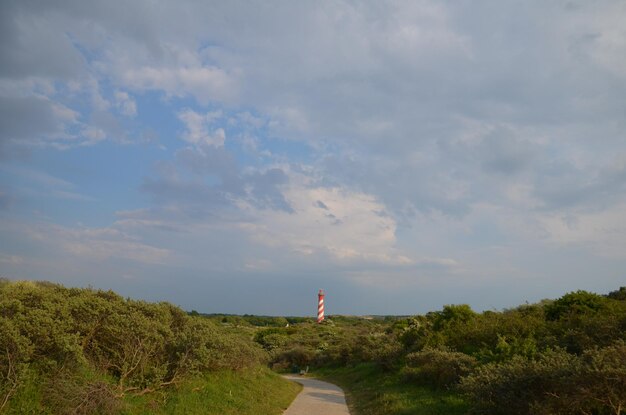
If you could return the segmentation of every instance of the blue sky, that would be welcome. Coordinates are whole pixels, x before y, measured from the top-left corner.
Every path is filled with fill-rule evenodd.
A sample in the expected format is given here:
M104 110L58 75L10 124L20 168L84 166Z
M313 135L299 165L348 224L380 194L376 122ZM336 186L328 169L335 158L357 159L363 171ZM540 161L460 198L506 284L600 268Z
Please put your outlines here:
M328 314L405 314L426 312L451 303L467 303L478 310L509 307L581 289L604 293L626 284L626 5L623 1L485 2L450 1L330 2L152 2L6 1L0 7L0 274L11 279L45 279L73 286L94 286L149 300L165 300L202 312L313 315L319 287L326 290Z

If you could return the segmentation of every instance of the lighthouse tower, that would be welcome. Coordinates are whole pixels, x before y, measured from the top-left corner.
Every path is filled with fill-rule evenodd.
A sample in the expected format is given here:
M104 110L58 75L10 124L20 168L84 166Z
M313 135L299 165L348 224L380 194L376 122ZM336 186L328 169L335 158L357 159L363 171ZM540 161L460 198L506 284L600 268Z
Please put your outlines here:
M324 320L324 291L320 289L318 295L318 305L317 322L320 323Z

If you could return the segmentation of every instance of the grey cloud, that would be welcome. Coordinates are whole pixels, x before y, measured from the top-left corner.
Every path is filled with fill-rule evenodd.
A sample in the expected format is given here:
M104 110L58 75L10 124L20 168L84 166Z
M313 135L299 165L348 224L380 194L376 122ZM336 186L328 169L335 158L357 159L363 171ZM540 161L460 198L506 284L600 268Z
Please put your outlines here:
M482 165L487 171L505 175L513 175L522 171L525 167L529 166L534 155L534 150L531 144L515 137L511 137L510 134L498 134L498 132L493 132L486 137L482 142L479 150L483 159Z
M39 139L41 135L56 133L62 131L62 124L55 115L52 102L43 98L31 97L4 97L0 96L0 136L2 140L17 139Z
M343 183L368 193L377 195L395 216L409 220L417 212L425 212L440 211L451 216L462 216L469 211L473 195L463 194L450 194L449 189L468 180L467 176L457 177L453 171L454 167L449 161L445 159L445 154L432 153L432 160L427 160L420 164L413 165L405 158L396 158L395 160L379 159L375 161L364 157L347 157L340 155L334 155L325 157L322 163L323 171L327 171L325 184L332 185Z
M172 204L184 206L189 204L210 213L216 213L227 206L236 210L233 199L246 200L258 207L293 212L292 208L285 198L281 190L281 186L287 184L290 179L281 168L273 168L245 171L238 165L230 151L221 146L201 145L196 148L184 148L176 152L175 162L161 163L157 168L157 177L144 179L141 189L150 194L160 203ZM186 173L190 172L194 175L190 177Z
M476 5L425 2L359 6L349 2L338 2L330 12L316 5L292 4L279 9L258 3L242 8L240 3L163 5L154 8L135 1L125 13L108 3L23 4L10 6L22 9L26 15L47 15L51 26L65 22L77 45L93 52L100 68L117 83L124 83L124 71L194 65L214 68L228 74L240 71L238 100L271 118L269 126L276 135L295 138L333 143L348 155L334 160L321 155L329 181L348 183L383 198L397 212L438 210L453 215L468 213L471 203L487 196L491 187L518 180L518 175L530 167L539 171L550 163L549 157L539 158L523 136L506 137L506 131L496 131L468 154L459 156L452 148L439 148L440 143L453 143L467 131L463 119L490 125L532 126L539 136L549 136L555 146L575 136L578 148L587 149L590 136L579 127L581 121L604 129L603 140L620 143L626 122L618 119L623 112L624 86L604 73L596 58L606 32L612 29L606 17L611 11L611 2L600 2L593 8L580 2L575 9L562 4L515 6L492 2ZM241 194L244 178L219 155L209 152L202 161L185 150L176 156L193 169L218 176L224 191ZM428 161L414 164L408 157L423 153ZM588 22L587 14L592 13L604 25ZM281 205L280 198L269 198L264 203ZM7 24L7 36L20 29ZM100 34L90 33L90 26L97 27ZM7 8L6 16L18 15ZM194 96L192 89L180 93ZM612 131L600 126L616 125ZM278 65L290 71L276 71ZM118 60L114 52L123 52Z
M43 13L35 8L34 13L23 10L29 8L28 2L3 2L0 8L0 34L0 75L12 78L23 78L31 76L50 77L68 79L84 74L84 62L81 55L73 46L69 37L59 28L63 25L49 14Z
M467 178L478 180L481 174L496 175L512 177L521 173L530 167L542 149L540 145L532 142L533 136L525 137L525 133L506 126L485 124L478 127L481 131L472 134L472 137L454 136L437 140L437 146L435 150L439 158L444 162L444 166L451 166Z
M42 76L62 84L56 93L71 101L67 80L78 82L88 73L107 87L133 92L151 90L172 103L196 99L201 110L251 111L263 121L241 115L241 132L264 125L263 146L275 138L309 142L307 177L319 185L364 192L381 203L390 216L402 219L397 234L410 233L409 225L418 224L422 234L398 240L405 245L433 249L433 259L459 247L449 243L469 228L470 233L458 251L472 257L475 268L463 274L464 281L437 268L440 263L425 260L401 281L414 282L417 288L401 290L405 305L415 304L415 293L429 293L442 302L441 292L474 290L477 299L485 297L480 282L490 265L478 256L507 263L492 273L489 287L502 287L511 258L519 263L520 272L560 281L559 295L575 273L576 283L584 283L584 273L615 274L624 261L602 264L590 254L568 251L560 260L550 259L558 250L547 250L532 237L521 248L494 255L476 255L474 249L482 244L503 246L514 237L494 223L493 212L507 212L505 219L526 224L546 210L574 217L578 210L599 211L625 201L624 167L609 166L613 158L626 153L626 93L623 32L624 10L620 2L439 2L433 1L372 3L336 2L332 4L291 2L280 7L264 2L147 2L138 1L3 2L0 13L0 75L9 80ZM207 220L241 216L232 199L244 200L258 208L291 211L281 189L288 185L286 172L274 166L272 157L244 169L229 150L201 146L180 150L140 187L154 199L149 212L119 217L122 222L173 231ZM21 103L4 97L1 137L29 137L62 131L43 99L32 96ZM217 238L213 233L196 245L199 258L209 245L219 248L230 234L237 249L242 241L224 230ZM485 225L473 216L480 205L490 205ZM307 268L289 257L286 275ZM431 219L442 213L453 224L450 231ZM326 282L336 281L336 268L321 273ZM217 264L229 250L221 248L212 253ZM371 289L369 299L388 305L376 295L381 289ZM212 266L208 260L192 265L203 271ZM586 269L566 269L571 264L592 263ZM114 132L111 118L97 125ZM511 199L508 191L514 187L524 190ZM244 256L232 249L234 260ZM351 276L343 272L343 284ZM181 238L178 247L189 243Z
M320 208L325 210L329 210L329 209L325 203L319 200L315 203L315 207L316 206Z
M118 142L129 142L128 129L116 116L109 112L105 111L94 111L90 117L90 125L103 131L106 136Z
M220 207L230 206L228 193L218 188L196 181L175 180L162 177L156 178L145 178L140 187L141 190L153 196L157 203L181 205L191 204L193 206L203 207L207 211Z
M544 204L543 208L551 210L566 210L573 209L597 211L624 200L626 192L626 167L622 166L607 168L592 173L588 171L580 169L569 163L553 163L543 170L536 179L535 188L535 194Z
M244 190L244 184L239 172L239 168L232 154L222 146L218 147L204 144L200 144L200 150L189 148L185 148L177 151L175 157L179 165L183 166L198 175L209 175L219 178L221 187L230 193L237 194L243 194Z
M280 186L288 183L289 179L282 169L272 168L265 171L255 173L247 178L252 186L251 194L255 203L260 206L270 208L282 210L291 213L295 212L280 190Z

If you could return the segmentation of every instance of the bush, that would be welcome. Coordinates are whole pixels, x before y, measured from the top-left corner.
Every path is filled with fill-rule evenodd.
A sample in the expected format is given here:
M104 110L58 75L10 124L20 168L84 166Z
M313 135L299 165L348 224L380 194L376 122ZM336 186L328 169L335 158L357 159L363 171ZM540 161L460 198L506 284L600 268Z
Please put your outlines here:
M619 414L626 404L626 347L623 342L610 347L588 352L579 357L561 350L550 351L542 354L535 360L530 360L517 356L503 363L493 363L477 368L475 372L462 379L461 388L471 399L474 403L473 413L494 415L503 414L597 414Z
M620 341L612 346L601 349L597 349L586 352L581 358L585 369L576 380L576 386L568 398L575 401L578 407L585 408L589 402L596 402L600 404L599 412L618 415L626 409L626 342Z
M282 364L287 367L296 367L303 368L312 364L316 356L316 352L314 349L300 345L294 347L283 352L277 357L276 362Z
M545 307L546 318L549 320L557 320L561 318L576 314L590 314L598 312L606 303L606 298L596 294L581 290L566 294Z
M104 380L96 379L82 371L68 371L64 370L49 379L44 388L44 405L56 414L86 415L97 414L104 415L117 414L122 408L122 404L116 395L115 387Z
M426 349L420 352L411 353L406 356L406 362L408 367L405 371L405 375L409 381L415 381L421 384L433 386L439 388L447 388L458 383L463 375L465 376L472 372L477 363L476 359L463 353L437 349Z
M626 287L621 287L617 290L610 292L607 296L608 298L621 301L626 301Z
M222 327L205 318L190 316L179 308L167 303L150 303L125 299L112 292L73 288L69 289L50 283L22 282L1 282L0 287L0 411L8 407L10 412L12 399L23 401L19 391L36 384L37 399L46 400L45 408L54 407L54 413L104 413L111 407L112 385L116 385L114 396L120 397L126 393L147 393L178 382L189 374L220 369L240 370L266 362L266 355L248 336L229 332L227 327ZM83 376L86 372L95 374L88 383ZM43 398L38 395L49 378ZM26 372L34 381L24 381Z
M16 393L22 382L25 373L28 367L28 362L32 353L32 344L28 339L20 334L18 329L12 321L4 317L0 317L0 413L6 405L9 399Z

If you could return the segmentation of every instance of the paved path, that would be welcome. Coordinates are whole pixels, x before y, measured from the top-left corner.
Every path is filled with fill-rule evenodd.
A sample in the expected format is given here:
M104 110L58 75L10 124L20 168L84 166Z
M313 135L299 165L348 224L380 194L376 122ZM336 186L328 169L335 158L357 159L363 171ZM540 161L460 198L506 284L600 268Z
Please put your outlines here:
M344 393L338 386L325 382L314 379L298 376L284 376L288 379L303 384L303 389L283 415L349 415L349 411L345 399Z

